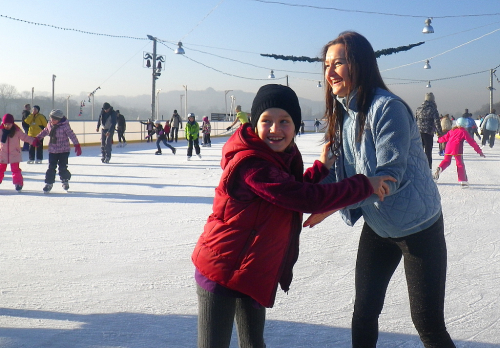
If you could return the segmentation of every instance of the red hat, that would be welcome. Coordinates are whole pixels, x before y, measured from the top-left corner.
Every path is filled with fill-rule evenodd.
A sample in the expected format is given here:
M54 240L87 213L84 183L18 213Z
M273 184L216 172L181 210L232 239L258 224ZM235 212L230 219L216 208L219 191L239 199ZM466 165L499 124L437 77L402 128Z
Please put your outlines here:
M13 115L7 113L7 114L4 115L2 121L3 124L12 123L14 123L14 119Z

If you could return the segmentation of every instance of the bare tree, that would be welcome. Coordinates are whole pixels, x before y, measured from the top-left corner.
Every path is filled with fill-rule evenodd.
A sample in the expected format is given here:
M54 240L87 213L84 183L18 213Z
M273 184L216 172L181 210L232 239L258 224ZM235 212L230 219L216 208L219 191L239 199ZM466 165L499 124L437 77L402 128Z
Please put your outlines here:
M15 86L7 84L0 84L0 107L3 111L2 114L4 114L8 112L8 105L16 100L14 100L18 95L18 93L15 87Z

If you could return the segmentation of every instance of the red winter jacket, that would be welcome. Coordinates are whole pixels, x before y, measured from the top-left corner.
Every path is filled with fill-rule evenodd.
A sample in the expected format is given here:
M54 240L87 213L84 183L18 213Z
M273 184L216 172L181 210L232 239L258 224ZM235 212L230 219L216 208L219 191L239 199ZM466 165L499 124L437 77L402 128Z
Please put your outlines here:
M449 131L444 135L438 138L438 143L446 142L445 155L463 155L463 146L464 140L468 142L474 149L477 153L481 155L482 151L479 147L475 140L471 137L466 129L462 127L457 127Z
M278 283L284 291L288 291L292 278L292 268L297 259L299 250L299 238L302 222L302 212L315 213L325 212L347 206L365 199L374 192L365 175L357 175L338 183L320 185L316 183L329 173L319 160L303 174L303 164L300 152L295 146L287 153L273 152L252 130L250 124L245 124L234 133L223 147L223 157L221 161L223 172L219 185L216 189L212 213L209 217L192 255L192 261L202 275L230 289L244 293L266 307L273 307Z

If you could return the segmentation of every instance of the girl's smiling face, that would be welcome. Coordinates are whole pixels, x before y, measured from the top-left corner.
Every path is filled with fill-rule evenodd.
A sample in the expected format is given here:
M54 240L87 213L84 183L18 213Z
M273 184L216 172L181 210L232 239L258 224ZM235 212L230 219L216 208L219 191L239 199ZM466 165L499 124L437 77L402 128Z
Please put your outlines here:
M351 89L351 80L349 74L349 69L346 58L345 52L345 48L343 44L335 44L330 46L327 52L325 62L325 78L327 82L332 88L332 93L337 96L342 97L346 97Z
M260 139L264 141L274 152L284 152L294 139L295 133L295 127L292 118L285 110L278 108L268 108L260 116L256 128L256 132Z
M12 128L13 124L14 123L4 123L3 125L5 129L10 130Z

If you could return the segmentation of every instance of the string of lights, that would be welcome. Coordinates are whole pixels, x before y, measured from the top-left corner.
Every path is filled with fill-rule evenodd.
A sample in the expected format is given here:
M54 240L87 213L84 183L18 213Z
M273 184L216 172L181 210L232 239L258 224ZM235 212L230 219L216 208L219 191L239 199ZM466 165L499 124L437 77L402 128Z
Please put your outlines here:
M98 33L86 31L81 30L72 28L66 28L53 25L49 24L42 23L29 21L16 18L0 14L0 17L6 18L12 20L26 23L34 25L44 26L53 28L61 30L78 32L80 33L99 36L104 36L116 38L122 38L138 40L149 40L147 39L148 38L127 36L115 35Z
M489 68L488 70L484 70L471 73L458 75L454 76L439 78L429 80L433 82L438 81L454 79L467 76L474 75L482 73L489 72ZM396 85L413 84L425 82L429 81L428 79L424 80L405 79L399 78L388 78L384 77L385 80L389 79L396 80L406 80L411 82L391 83L387 84L389 85Z
M368 11L348 9L343 9L332 7L317 6L301 4L294 4L276 1L262 0L249 0L252 1L269 4L274 4L286 6L295 7L311 8L321 10L332 10L342 12L362 13L367 14L372 14L390 16L420 18L424 17L425 18L429 17L436 18L453 18L472 17L495 16L500 15L500 13L471 14L457 15L435 16L423 15L401 14L380 12L372 11Z

